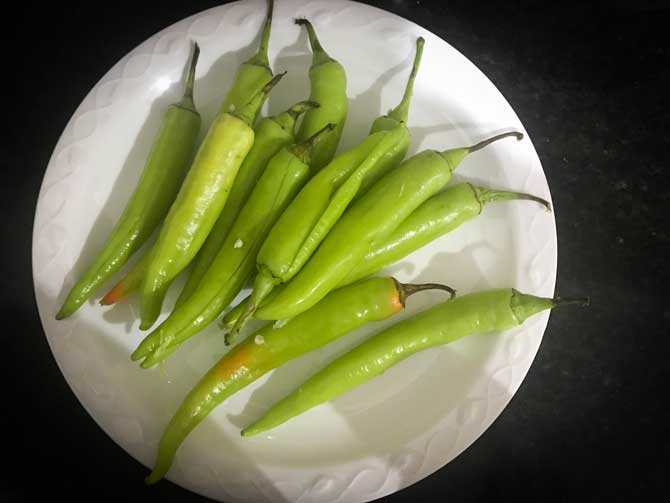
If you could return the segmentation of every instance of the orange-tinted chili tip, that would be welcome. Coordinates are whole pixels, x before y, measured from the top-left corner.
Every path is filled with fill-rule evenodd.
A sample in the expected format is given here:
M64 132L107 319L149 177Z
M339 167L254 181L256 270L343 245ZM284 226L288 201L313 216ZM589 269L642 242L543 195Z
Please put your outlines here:
M100 301L100 305L110 305L118 302L124 298L126 293L122 283L119 283L112 288Z

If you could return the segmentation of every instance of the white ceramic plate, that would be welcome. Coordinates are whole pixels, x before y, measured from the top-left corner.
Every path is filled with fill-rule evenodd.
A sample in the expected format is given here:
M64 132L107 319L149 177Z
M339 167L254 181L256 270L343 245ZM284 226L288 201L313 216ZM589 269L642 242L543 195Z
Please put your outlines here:
M258 0L227 4L190 17L158 33L121 59L96 85L76 111L58 141L44 178L35 217L33 252L35 290L46 337L65 378L89 414L125 450L148 467L152 465L161 432L184 395L225 350L219 331L213 326L184 345L161 367L146 372L128 358L142 337L136 318L136 301L102 309L93 299L68 320L57 322L53 317L68 288L104 242L136 181L165 106L181 94L180 78L189 57L189 39L197 40L202 47L195 98L206 124L213 116L237 66L254 52L265 12L265 2ZM267 433L253 438L240 438L239 429L326 362L368 334L443 299L442 294L427 292L412 297L404 314L350 334L330 346L293 361L226 401L189 436L167 478L207 497L229 501L368 501L390 494L431 474L463 451L493 422L519 387L537 351L549 314L536 315L521 328L501 334L481 334L415 355L374 380ZM413 137L410 153L426 148L444 149L473 143L497 131L524 128L506 100L476 67L444 41L411 22L378 9L349 1L277 0L270 53L273 68L290 72L270 97L266 110L275 113L308 95L307 70L310 58L306 36L291 21L296 15L311 18L325 47L347 70L350 111L341 147L352 146L365 135L373 118L398 102L410 68L416 36L424 36L427 42L409 119ZM399 280L446 282L463 293L491 287L514 287L529 293L552 296L555 282L557 251L554 216L530 202L502 202L489 205L481 216L389 268ZM551 197L543 171L529 137L520 142L504 140L465 159L455 178Z

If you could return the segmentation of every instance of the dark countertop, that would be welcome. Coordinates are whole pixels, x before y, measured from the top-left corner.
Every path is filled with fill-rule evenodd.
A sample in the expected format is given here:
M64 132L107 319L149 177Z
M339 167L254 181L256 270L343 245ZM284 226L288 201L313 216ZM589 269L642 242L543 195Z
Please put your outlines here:
M670 444L666 435L670 421L666 385L670 377L667 355L670 308L663 290L669 283L670 232L667 217L670 134L670 9L665 2L601 2L571 7L527 1L497 2L488 6L470 1L431 2L422 0L369 2L410 19L445 39L476 64L507 98L532 137L544 167L554 200L559 242L557 293L592 295L591 309L554 311L538 355L518 393L494 424L466 451L436 474L382 501L565 501L581 496L593 501L642 499L668 489L667 472ZM40 496L103 500L137 498L147 501L200 501L204 500L166 481L149 489L141 482L147 470L128 455L95 424L69 390L51 355L36 311L30 267L32 220L41 179L56 141L78 104L102 75L128 51L160 29L219 2L193 1L189 2L119 2L73 5L22 2L18 16L8 16L4 22L14 24L14 37L6 41L4 80L12 83L3 100L6 133L0 158L6 178L2 185L5 241L4 276L10 280L2 291L2 318L7 325L2 334L5 401L0 426L11 448L3 454L8 466L0 476L0 501L21 501Z

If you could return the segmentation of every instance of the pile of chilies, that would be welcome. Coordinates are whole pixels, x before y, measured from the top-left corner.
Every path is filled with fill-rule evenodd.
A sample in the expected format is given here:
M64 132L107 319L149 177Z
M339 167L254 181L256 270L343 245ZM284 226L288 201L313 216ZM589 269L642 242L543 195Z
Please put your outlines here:
M455 298L450 286L435 284L405 285L390 277L369 276L480 214L486 204L500 200L533 200L549 208L549 202L531 195L481 187L466 183L445 187L464 157L506 137L523 138L519 132L499 134L474 145L441 151L425 150L403 161L411 138L406 123L412 94L425 40L418 38L413 66L400 105L373 121L368 135L360 144L334 157L347 115L346 77L343 67L323 49L309 20L295 21L307 30L313 55L310 71L311 97L274 116L255 120L267 96L284 74L272 75L267 56L273 7L270 1L258 52L241 66L220 110L196 151L201 120L192 97L199 49L195 43L182 100L168 107L138 184L103 250L71 290L57 316L57 320L71 315L142 246L158 226L161 230L155 243L101 300L104 305L116 303L136 289L140 294L141 329L148 330L160 315L165 294L175 278L191 264L189 278L171 314L143 340L131 356L145 368L155 366L220 315L255 273L251 295L222 318L228 345L240 339L240 331L248 319L273 320L223 356L187 396L164 431L154 470L146 480L153 484L166 474L183 439L221 402L271 370L366 323L390 317L404 308L407 297L428 288L448 291L448 300L374 335L311 377L241 432L246 436L263 432L370 379L420 350L453 341L471 333L510 329L538 312L569 302L587 303L586 299L565 300L535 297L512 289L484 291Z

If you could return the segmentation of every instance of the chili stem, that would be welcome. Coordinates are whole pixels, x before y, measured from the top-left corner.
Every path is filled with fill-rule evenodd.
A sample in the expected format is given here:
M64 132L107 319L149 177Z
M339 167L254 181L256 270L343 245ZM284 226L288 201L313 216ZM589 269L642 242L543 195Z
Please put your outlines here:
M288 109L287 112L294 120L298 118L301 114L311 109L319 108L320 104L314 101L305 100L307 101L302 101L295 104Z
M310 44L313 54L312 67L333 60L331 58L321 45L313 26L310 21L305 18L297 18L294 22L298 25L305 27L308 33Z
M238 111L232 113L247 124L251 126L253 123L258 111L259 110L268 94L272 89L282 78L287 72L285 71L276 75L257 93L249 101L249 102Z
M512 132L502 133L494 136L490 138L484 140L472 146L467 149L469 153L475 152L484 148L490 144L504 138L511 137L516 137L519 142L525 136L519 132L514 131Z
M558 297L553 298L553 306L556 307L567 305L571 305L575 304L581 307L589 307L591 302L590 297L568 298Z
M401 304L404 306L407 298L417 292L434 289L446 291L450 293L450 299L453 299L457 292L452 288L446 285L433 283L419 284L403 284L394 279L398 290Z
M301 160L304 164L309 165L311 160L311 155L314 147L331 131L337 126L333 123L329 123L313 135L302 142L293 146L289 149L291 153Z
M388 112L388 116L402 122L407 122L408 114L414 86L415 79L419 68L423 52L425 41L421 36L416 41L416 51L412 69L406 85L403 97L397 107Z
M184 94L184 98L193 101L193 93L195 78L196 67L200 53L200 49L198 43L194 42L193 52L186 83Z
M506 200L529 200L537 202L545 207L547 211L551 211L551 204L546 200L536 196L524 193L500 190L489 189L485 188L472 186L476 196L482 206L493 201Z
M268 0L268 10L261 37L261 39L257 53L245 63L249 64L269 68L269 63L268 52L274 6L274 0Z

